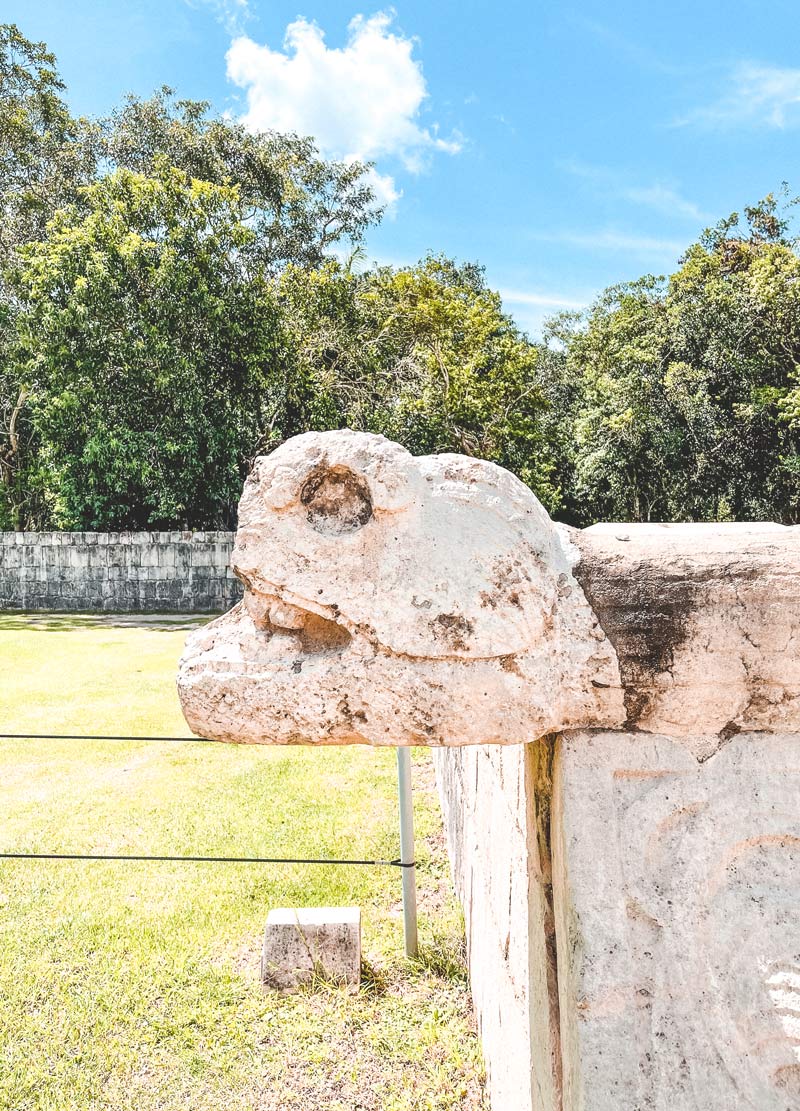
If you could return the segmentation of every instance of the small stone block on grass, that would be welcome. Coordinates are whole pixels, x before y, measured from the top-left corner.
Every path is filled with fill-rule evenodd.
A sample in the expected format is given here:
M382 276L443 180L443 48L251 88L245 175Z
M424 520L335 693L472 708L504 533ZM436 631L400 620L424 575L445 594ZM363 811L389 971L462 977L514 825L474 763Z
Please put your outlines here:
M360 980L361 952L361 916L359 907L317 907L313 908L276 908L268 914L262 954L261 977L264 988L289 991L309 982L317 975L339 983L358 984Z

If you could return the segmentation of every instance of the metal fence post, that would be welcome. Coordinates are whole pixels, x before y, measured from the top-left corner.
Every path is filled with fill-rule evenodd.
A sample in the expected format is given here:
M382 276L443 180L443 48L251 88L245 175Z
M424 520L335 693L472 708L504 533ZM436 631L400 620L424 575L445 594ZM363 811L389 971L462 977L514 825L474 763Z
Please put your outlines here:
M418 956L418 939L416 893L416 876L414 846L413 810L410 750L406 747L397 747L399 809L400 819L400 863L411 866L402 868L403 917L405 953L410 959Z

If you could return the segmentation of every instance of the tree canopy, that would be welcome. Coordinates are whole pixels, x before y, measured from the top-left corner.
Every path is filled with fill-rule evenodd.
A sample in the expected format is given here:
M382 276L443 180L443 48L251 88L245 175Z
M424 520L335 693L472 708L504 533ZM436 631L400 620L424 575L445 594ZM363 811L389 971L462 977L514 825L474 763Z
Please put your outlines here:
M332 263L309 278L295 267L286 272L280 285L282 303L293 339L295 371L315 409L301 421L307 427L352 427L381 432L407 445L414 453L457 452L481 456L516 471L552 509L558 501L551 483L549 449L542 432L542 415L546 404L537 373L542 350L527 339L502 310L500 296L487 288L481 268L471 264L460 266L444 257L430 256L414 267L378 267L356 275Z
M774 196L746 210L743 226L734 213L688 249L678 270L667 279L646 278L607 290L585 316L553 322L553 331L564 348L563 379L575 385L563 415L569 431L562 446L562 465L567 475L569 513L583 524L597 519L652 520L800 519L800 421L798 417L800 347L800 262Z
M432 254L413 266L364 265L363 237L381 215L369 184L370 166L325 160L310 137L253 132L164 87L145 99L131 96L104 120L73 119L53 55L11 25L1 25L0 45L0 528L228 527L234 523L238 493L254 457L301 431L347 426L385 433L418 453L456 451L488 458L518 473L557 517L582 525L598 520L800 520L800 259L790 226L793 202L773 196L723 220L687 249L674 274L611 287L583 314L565 314L549 322L543 342L533 342L512 322L479 266Z
M63 528L139 528L179 521L191 526L225 523L239 494L244 473L243 446L257 441L269 366L280 357L280 324L272 291L264 281L251 278L242 262L256 234L246 223L239 189L190 178L165 162L150 177L120 169L85 189L80 207L60 209L50 226L47 239L24 247L15 286L22 308L18 321L18 361L22 371L54 523Z
M63 98L65 89L56 69L56 60L43 43L34 43L26 39L15 25L0 24L0 266L5 266L19 245L43 234L47 222L59 204L73 197L77 186L87 181L92 157L80 139L81 123L72 117Z
M357 161L345 163L321 159L312 139L270 131L251 133L235 120L211 115L208 102L177 99L166 85L147 100L130 95L122 107L100 122L86 138L106 165L150 176L165 161L192 178L219 185L237 185L247 226L253 231L251 254L268 273L275 274L289 262L307 267L320 266L337 245L357 245L368 227L380 219L382 210L376 205L365 165Z

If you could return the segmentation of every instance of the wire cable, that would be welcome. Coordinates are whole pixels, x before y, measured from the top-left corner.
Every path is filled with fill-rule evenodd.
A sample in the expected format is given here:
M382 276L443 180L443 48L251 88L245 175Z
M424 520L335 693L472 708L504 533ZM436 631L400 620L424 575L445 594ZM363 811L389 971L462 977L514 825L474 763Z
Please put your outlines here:
M16 733L0 733L0 739L56 740L121 741L187 742L219 743L210 738L195 736L182 736L178 737L166 736L118 735L52 734Z
M385 860L325 858L247 857L224 856L116 854L39 853L0 852L0 859L13 860L58 860L158 862L212 863L325 865L334 866L364 866L414 868L417 862L404 862L399 859ZM117 741L188 742L217 743L210 738L196 736L185 737L126 735L42 734L15 733L0 733L0 739Z
M347 866L368 866L410 868L415 867L415 862L404 862L398 859L387 860L379 859L305 858L223 856L120 854L37 853L15 852L0 852L0 859L39 860L129 861L264 864L285 864Z

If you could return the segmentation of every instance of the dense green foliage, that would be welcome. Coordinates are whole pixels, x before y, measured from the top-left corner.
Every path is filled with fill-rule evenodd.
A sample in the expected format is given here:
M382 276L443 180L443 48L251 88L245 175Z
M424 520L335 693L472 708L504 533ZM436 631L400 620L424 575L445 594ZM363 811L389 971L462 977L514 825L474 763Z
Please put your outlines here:
M147 101L131 96L121 109L99 123L92 137L97 154L109 166L151 176L164 162L183 171L187 176L219 185L234 184L239 188L243 217L253 233L250 255L270 275L289 263L312 267L322 264L334 246L344 240L358 242L364 231L381 217L366 178L366 167L358 162L329 162L320 158L311 139L271 132L251 134L233 119L210 117L208 103L174 99L173 91L165 86Z
M537 374L541 351L524 337L502 311L499 295L486 288L481 270L473 265L458 266L446 258L430 257L416 266L396 269L383 266L356 276L332 263L310 275L291 267L280 283L282 304L293 343L292 364L298 383L293 396L307 401L282 421L282 428L293 433L307 427L351 427L380 432L401 442L416 454L453 451L482 456L518 472L552 508L557 505L557 494L550 481L549 450L542 433L542 414L546 404Z
M772 197L747 211L744 229L735 215L719 224L687 251L680 267L667 281L648 278L606 291L585 319L556 322L553 326L566 351L561 383L572 383L571 395L563 406L564 430L561 449L568 490L567 511L580 522L602 519L653 520L800 519L800 263Z
M0 528L98 528L231 525L240 486L255 456L300 431L348 426L385 433L419 453L454 450L491 459L517 473L555 514L580 525L596 520L800 519L800 261L783 212L773 196L703 234L669 279L650 277L605 291L587 313L554 319L543 343L532 343L514 324L476 266L434 256L404 268L361 267L363 233L380 217L369 185L368 166L324 161L309 138L253 133L164 88L148 100L132 97L106 120L73 120L51 54L7 25L0 35Z
M0 218L0 264L6 264L18 245L43 234L47 221L60 203L74 197L76 189L88 180L94 160L90 147L81 139L84 123L72 118L62 98L64 87L55 68L55 59L42 43L30 43L15 26L0 24Z
M47 239L24 248L15 287L24 308L18 319L19 349L32 384L30 400L54 519L68 527L145 527L154 522L182 521L199 527L223 514L239 498L239 447L257 440L267 366L280 356L280 326L272 292L264 282L249 278L242 263L255 234L245 225L238 189L188 178L182 171L163 165L152 178L119 169L86 189L81 209L61 209L50 225Z
M0 285L0 528L94 528L172 524L228 524L249 461L260 447L287 369L276 306L276 279L290 264L310 273L342 245L356 246L367 227L379 218L363 164L325 162L308 139L269 133L250 135L235 121L210 117L206 103L175 100L167 88L145 101L132 97L107 120L74 120L68 112L53 58L43 44L29 43L13 25L0 28L0 170Z

